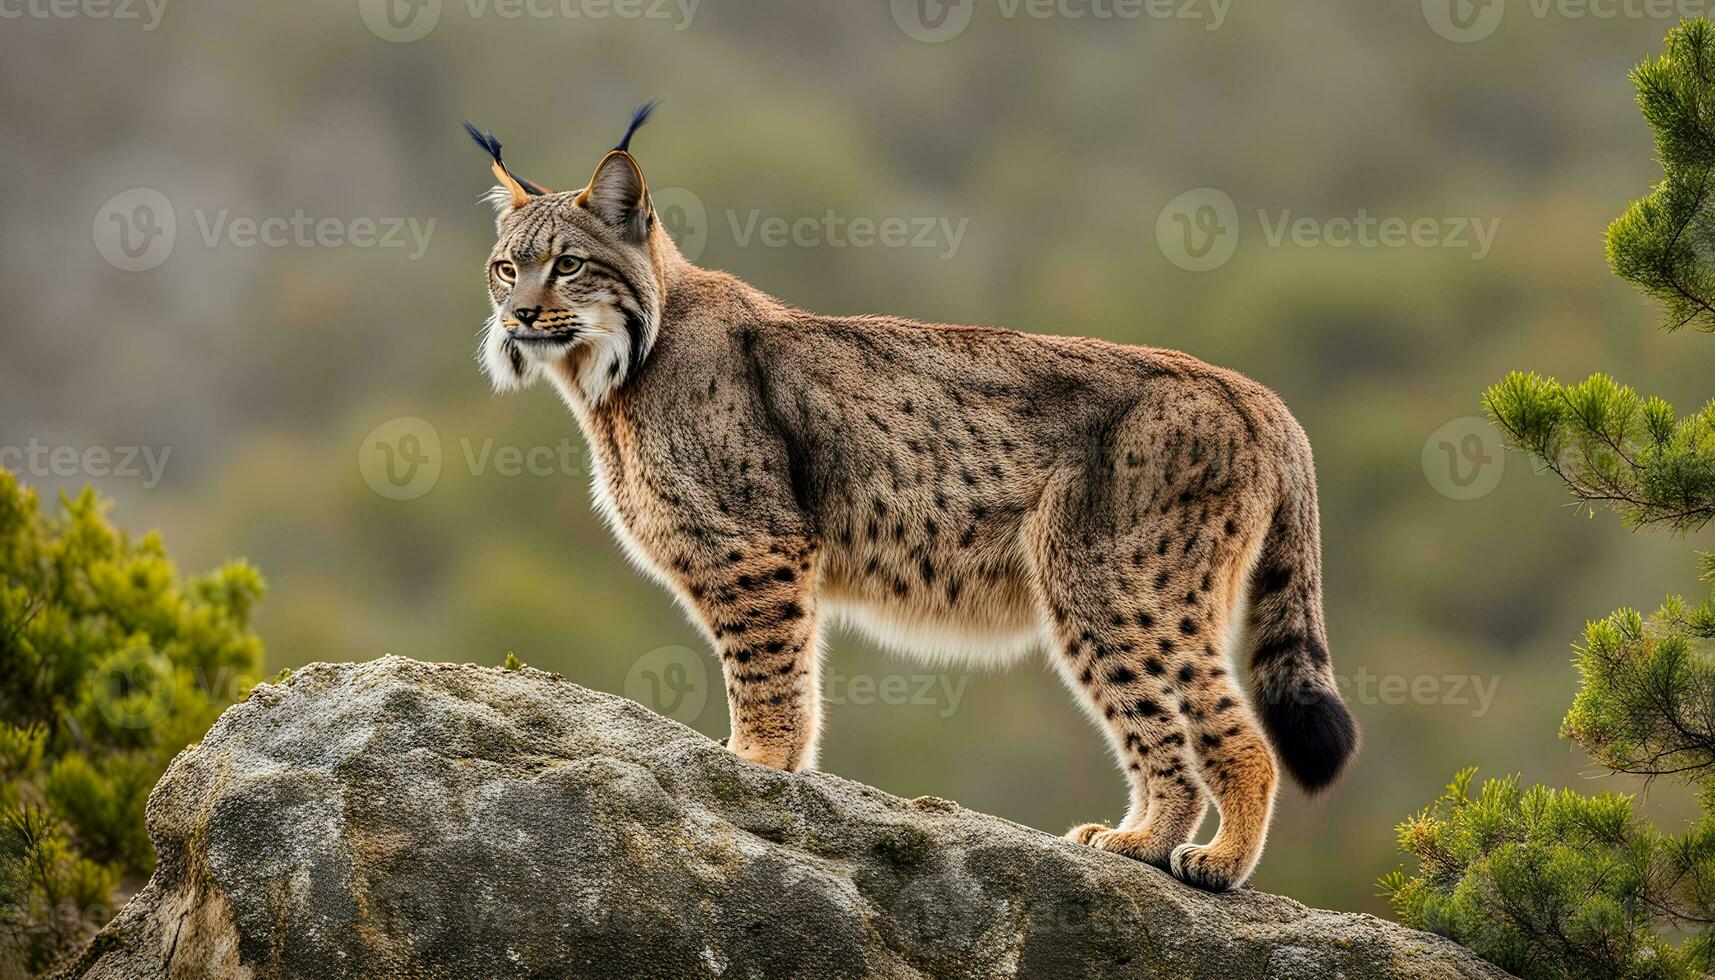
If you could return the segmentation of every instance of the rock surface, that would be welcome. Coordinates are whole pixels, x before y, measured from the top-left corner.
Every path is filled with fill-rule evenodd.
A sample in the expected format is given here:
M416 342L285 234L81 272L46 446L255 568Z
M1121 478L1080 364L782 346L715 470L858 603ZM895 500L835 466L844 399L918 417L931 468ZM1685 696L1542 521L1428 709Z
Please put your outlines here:
M310 665L280 684L260 685L172 764L148 801L148 828L161 859L152 879L63 976L104 980L189 977L558 978L565 977L1044 978L1199 977L1268 978L1505 976L1451 942L1364 915L1311 910L1291 900L1248 890L1221 896L1194 891L1153 868L931 798L907 801L826 773L792 775L744 764L703 736L619 697L594 692L542 672L431 664L390 657L364 664Z

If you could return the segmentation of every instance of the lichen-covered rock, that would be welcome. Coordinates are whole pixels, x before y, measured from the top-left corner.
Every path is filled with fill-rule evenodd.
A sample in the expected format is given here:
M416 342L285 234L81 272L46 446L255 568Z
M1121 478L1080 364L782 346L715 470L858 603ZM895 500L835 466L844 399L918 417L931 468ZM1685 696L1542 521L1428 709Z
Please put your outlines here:
M280 684L261 685L176 760L150 796L147 825L161 859L152 879L64 976L104 980L209 977L371 978L1006 977L1459 977L1504 975L1448 941L1363 915L1311 910L1287 899L1251 891L1217 895L1194 891L1155 869L930 798L908 801L825 773L789 774L744 764L705 737L622 698L591 691L542 672L428 664L390 656L367 664L313 664Z

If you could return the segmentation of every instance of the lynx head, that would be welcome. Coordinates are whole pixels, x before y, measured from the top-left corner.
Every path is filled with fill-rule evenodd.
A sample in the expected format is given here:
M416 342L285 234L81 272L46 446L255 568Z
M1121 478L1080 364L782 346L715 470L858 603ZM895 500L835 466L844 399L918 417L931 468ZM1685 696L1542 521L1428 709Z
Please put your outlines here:
M484 328L479 360L497 391L520 389L548 372L568 398L576 396L596 406L641 368L656 339L664 295L662 269L675 250L656 220L642 171L628 149L631 136L647 119L655 103L638 108L621 142L603 157L585 188L559 193L518 177L502 162L500 142L491 134L465 123L468 134L492 156L492 170L500 182L486 196L497 209L497 238L486 271L493 312Z

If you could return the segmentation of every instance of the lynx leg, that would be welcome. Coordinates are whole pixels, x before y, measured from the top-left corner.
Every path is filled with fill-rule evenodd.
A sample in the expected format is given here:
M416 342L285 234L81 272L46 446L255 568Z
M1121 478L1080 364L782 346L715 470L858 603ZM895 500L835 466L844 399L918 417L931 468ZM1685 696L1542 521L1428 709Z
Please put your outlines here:
M1181 844L1172 851L1170 869L1176 877L1212 891L1236 888L1253 872L1265 843L1278 781L1274 757L1260 725L1229 670L1224 653L1230 630L1234 630L1242 568L1221 560L1221 549L1215 548L1211 557L1214 563L1200 580L1209 587L1190 591L1184 597L1176 638L1185 651L1175 670L1182 698L1177 706L1189 729L1189 754L1193 755L1202 783L1212 795L1221 817L1219 830L1209 845Z
M732 735L727 740L728 748L744 760L793 772L814 767L820 728L820 631L813 591L815 552L803 541L777 541L729 548L707 569L680 568L684 589L720 655L726 686Z
M1096 823L1078 825L1066 834L1069 839L1126 855L1165 869L1170 869L1170 857L1174 849L1189 841L1202 821L1209 801L1208 795L1196 776L1196 766L1182 749L1158 761L1162 764L1143 765L1141 771L1127 764L1127 775L1132 787L1133 804L1117 829Z
M1190 839L1208 804L1190 753L1190 729L1180 711L1171 631L1156 597L1126 589L1119 561L1094 561L1083 538L1064 548L1061 535L1042 534L1034 558L1038 594L1055 643L1057 667L1092 716L1098 718L1130 787L1130 806L1116 830L1099 824L1079 824L1066 837L1167 868L1172 849Z
M1164 852L1170 857L1174 848L1190 840L1203 820L1209 799L1183 746L1175 746L1178 752L1165 755L1148 769L1149 807L1145 816L1135 822L1128 818L1119 828L1106 835L1098 835L1089 842L1097 847L1128 855L1165 868L1169 862L1162 856Z
M1026 530L1044 617L1059 642L1063 670L1108 727L1134 789L1132 810L1117 829L1077 828L1074 839L1151 862L1164 863L1186 882L1218 891L1238 886L1254 868L1266 836L1276 782L1272 755L1230 675L1224 658L1247 566L1259 548L1271 505L1256 493L1258 468L1241 432L1206 429L1195 415L1165 437L1121 423L1081 463L1060 473ZM1221 828L1206 848L1189 844L1211 795L1221 814Z
M1174 848L1190 839L1204 814L1208 800L1188 754L1190 731L1176 708L1175 679L1159 655L1160 634L1153 614L1136 600L1094 602L1101 614L1087 616L1091 603L1080 598L1063 575L1055 585L1045 585L1056 626L1061 672L1092 714L1100 719L1130 787L1130 807L1116 830L1099 824L1080 825L1068 833L1068 838L1165 867ZM1067 613L1062 624L1058 612Z
M1182 880L1213 890L1226 890L1242 884L1258 862L1266 839L1277 783L1276 763L1253 714L1230 677L1222 673L1203 693L1217 695L1213 705L1192 715L1192 745L1203 780L1212 792L1221 816L1220 829L1208 845L1182 844L1171 853L1171 871Z

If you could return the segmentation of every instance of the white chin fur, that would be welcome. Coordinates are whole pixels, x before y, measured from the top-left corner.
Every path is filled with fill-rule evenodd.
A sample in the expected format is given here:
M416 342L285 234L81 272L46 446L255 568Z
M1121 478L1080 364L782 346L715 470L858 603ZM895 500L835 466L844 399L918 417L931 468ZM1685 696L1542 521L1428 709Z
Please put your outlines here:
M578 310L580 325L575 341L553 344L538 343L520 344L509 340L496 315L488 319L478 357L496 392L516 391L534 384L550 366L552 379L563 386L569 383L574 390L562 394L576 394L585 404L596 406L625 381L630 369L631 342L622 313L610 306L603 305ZM568 354L574 347L585 348L586 355L569 361L577 366L575 374L568 377Z
M485 326L478 359L484 373L488 376L495 391L506 392L521 390L533 384L541 375L541 367L535 356L521 345L509 341L497 317L491 317Z

